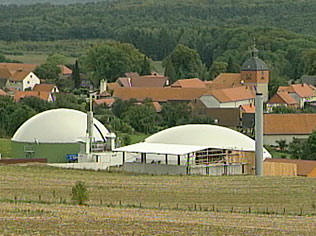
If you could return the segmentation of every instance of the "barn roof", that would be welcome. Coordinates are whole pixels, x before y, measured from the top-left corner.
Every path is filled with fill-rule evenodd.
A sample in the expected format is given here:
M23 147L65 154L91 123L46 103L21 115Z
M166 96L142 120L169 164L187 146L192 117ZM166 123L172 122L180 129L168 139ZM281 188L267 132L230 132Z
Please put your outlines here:
M316 128L316 114L312 113L292 113L290 114L264 114L264 135L290 134L311 134Z

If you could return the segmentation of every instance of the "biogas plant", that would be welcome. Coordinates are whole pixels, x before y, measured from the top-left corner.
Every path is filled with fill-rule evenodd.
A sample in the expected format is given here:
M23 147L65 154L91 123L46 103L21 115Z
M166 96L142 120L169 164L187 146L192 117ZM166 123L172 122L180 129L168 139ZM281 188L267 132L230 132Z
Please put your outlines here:
M17 130L12 139L12 148L16 157L23 158L46 158L48 163L63 163L71 161L88 162L97 162L99 157L106 154L109 155L115 146L115 134L108 131L103 124L93 117L92 112L84 113L80 111L69 109L53 109L37 114L28 120Z
M38 114L28 120L17 130L12 139L14 154L17 158L46 158L49 165L67 168L92 169L96 170L100 169L105 170L112 166L119 166L122 171L151 174L176 174L185 175L189 174L206 175L233 175L256 174L256 166L262 168L263 159L271 157L270 153L263 148L259 154L259 158L256 157L258 154L255 140L234 130L216 125L198 124L181 125L163 130L147 138L142 142L123 147L115 147L116 135L112 133L99 121L93 117L93 113L91 107L88 113L70 109L53 109Z

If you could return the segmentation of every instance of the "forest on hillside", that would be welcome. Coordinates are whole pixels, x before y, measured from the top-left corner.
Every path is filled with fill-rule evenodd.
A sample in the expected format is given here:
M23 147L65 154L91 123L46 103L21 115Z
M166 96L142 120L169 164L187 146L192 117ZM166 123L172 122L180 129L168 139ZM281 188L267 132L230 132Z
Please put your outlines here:
M246 26L277 27L304 34L315 34L316 6L316 1L312 0L299 1L295 0L283 0L279 1L269 0L197 0L193 1L183 0L160 0L156 1L150 0L127 0L105 1L83 4L87 0L81 0L82 4L75 4L60 6L53 5L56 1L48 3L29 5L0 5L0 28L2 33L0 39L5 40L51 40L73 38L91 38L110 37L118 32L126 31L131 27L135 27L150 30L158 27L166 27L172 29L213 26L227 27ZM63 1L69 3L76 0ZM10 0L10 4L16 2ZM36 0L28 0L31 2Z
M272 72L272 81L281 81L285 82L290 79L297 79L304 74L316 74L316 38L313 34L316 30L316 2L312 0L299 1L295 0L194 0L177 0L173 1L163 0L156 1L150 0L128 0L106 1L95 3L86 3L82 0L80 4L75 4L60 6L49 3L30 5L0 5L0 16L0 53L4 54L17 53L24 51L36 51L40 48L64 54L68 53L75 57L79 57L89 48L107 39L130 43L151 59L160 61L165 60L173 52L177 45L182 44L196 51L200 57L207 71L228 72L234 72L239 71L239 67L249 55L249 48L256 40L256 46L260 50L259 55L268 65ZM213 79L212 75L208 75L206 79ZM53 43L58 40L59 44Z

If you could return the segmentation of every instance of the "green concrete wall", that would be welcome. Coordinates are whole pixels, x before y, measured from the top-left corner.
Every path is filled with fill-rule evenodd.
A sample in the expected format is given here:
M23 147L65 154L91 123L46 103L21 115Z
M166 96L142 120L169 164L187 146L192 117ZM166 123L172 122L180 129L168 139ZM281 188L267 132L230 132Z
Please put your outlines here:
M15 158L46 158L48 163L60 163L67 162L66 155L67 154L74 154L79 153L80 149L80 145L79 143L73 144L74 143L60 144L49 144L41 143L37 144L33 143L28 143L16 142L12 141L11 143L12 147L12 157ZM25 148L34 150L33 154L32 152L29 153L25 152Z

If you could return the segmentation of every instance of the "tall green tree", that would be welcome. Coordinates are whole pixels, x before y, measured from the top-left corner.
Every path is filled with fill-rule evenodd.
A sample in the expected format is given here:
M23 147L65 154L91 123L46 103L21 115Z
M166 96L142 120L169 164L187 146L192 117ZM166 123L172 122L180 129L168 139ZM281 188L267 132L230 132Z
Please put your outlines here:
M149 103L141 104L135 104L129 107L127 111L123 114L123 120L131 125L136 131L146 133L152 133L157 132L158 128L157 124L159 119L157 114L152 103L147 102Z
M226 72L231 73L238 73L240 69L239 68L237 64L235 63L234 62L231 56L230 56L228 61L227 64Z
M303 155L304 160L305 159L312 160L316 160L316 131L313 131L311 135L309 137L306 142L306 146L305 151Z
M164 61L164 64L165 69L169 60L171 61L174 67L176 76L176 79L185 78L189 78L200 77L200 73L202 66L202 62L199 55L195 50L188 47L182 44L179 44L171 54Z
M213 79L217 77L220 73L223 73L227 71L227 66L228 66L226 62L214 61L210 69L210 77Z
M168 103L163 104L161 113L160 114L162 118L162 124L165 126L170 127L182 124L186 124L190 120L191 110L189 106L184 102L176 103L170 102L166 102Z
M171 83L175 82L177 77L176 76L176 72L171 59L169 59L171 58L167 59L165 69L164 75L168 77L169 78L169 82Z
M36 68L34 72L40 79L51 80L55 82L59 79L59 76L61 72L60 66L59 68L57 64L45 63Z
M129 108L130 107L138 101L135 99L131 99L127 101L122 100L120 99L116 99L112 106L112 111L115 116L122 119L123 117L123 115Z
M61 71L60 65L64 65L66 61L66 57L60 54L52 54L48 56L45 63L37 67L34 72L39 78L44 79L52 80L55 82L58 80L60 75Z
M76 60L72 71L72 78L74 81L75 88L80 88L81 83L80 72L79 66L78 64L78 60Z
M124 75L124 73L129 72L136 72L141 73L142 66L143 62L144 54L140 53L133 45L129 44L112 41L109 41L104 43L97 45L89 49L86 55L83 59L83 63L87 71L92 75L92 79L98 84L101 79L106 79L110 82L112 82L119 77Z
M141 68L140 75L147 75L151 74L151 66L147 56L144 56L143 64L142 64Z
M54 104L47 101L41 99L37 97L26 97L21 100L21 104L23 104L31 108L37 113L41 112L54 108Z

